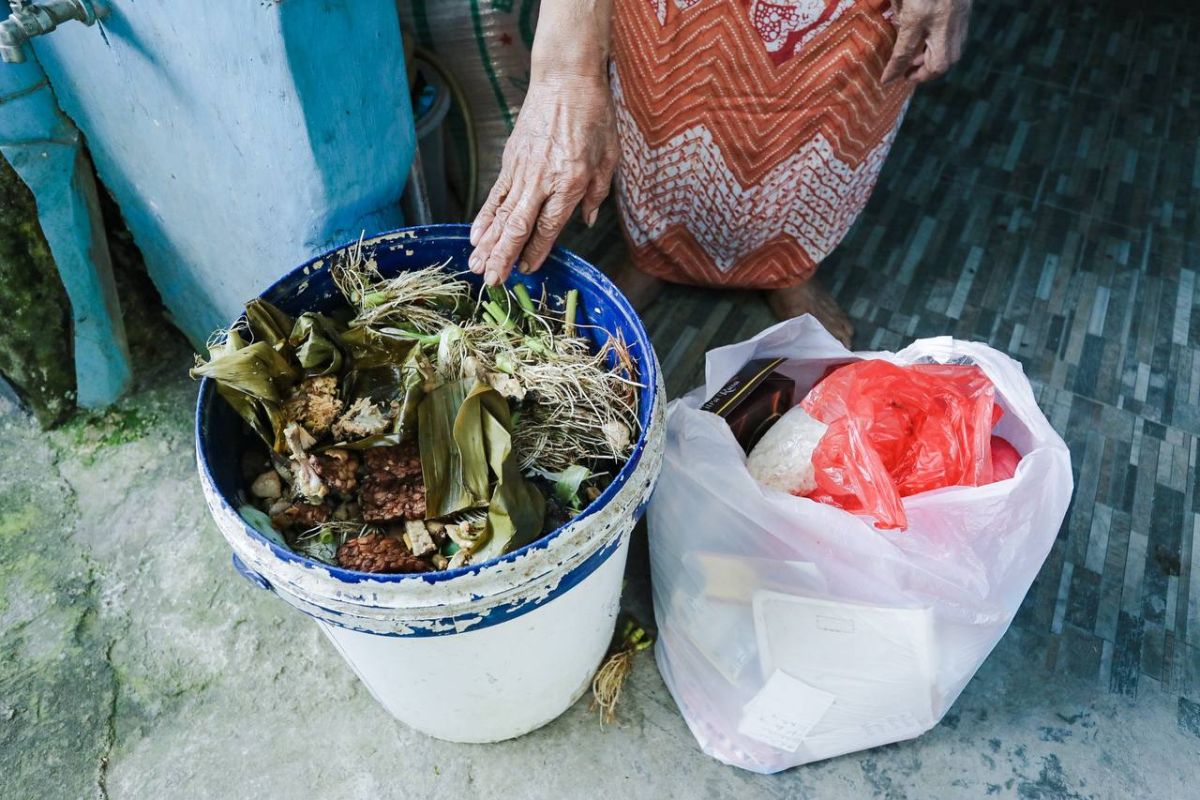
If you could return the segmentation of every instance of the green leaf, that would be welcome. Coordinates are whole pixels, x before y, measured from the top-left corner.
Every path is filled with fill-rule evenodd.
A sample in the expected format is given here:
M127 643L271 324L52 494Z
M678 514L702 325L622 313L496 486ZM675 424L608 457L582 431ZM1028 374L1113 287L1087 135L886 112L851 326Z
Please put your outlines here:
M289 548L282 534L275 529L268 515L252 505L245 504L238 507L238 512L245 522L270 541L284 548Z
M558 502L575 510L579 510L582 504L578 495L582 483L590 477L591 473L587 468L580 465L572 465L561 472L549 474L545 476L555 482L555 496Z
M338 324L323 315L313 312L307 312L296 319L287 343L295 349L295 357L309 376L337 374L342 367L343 355L336 342L340 333Z
M512 444L510 415L507 401L486 383L466 380L447 383L429 393L421 403L418 431L427 495L428 517L437 518L471 508L488 507L486 541L476 552L476 560L490 558L534 540L541 532L544 513L544 499L538 490L521 475Z
M290 388L299 377L299 371L292 366L286 358L265 341L257 341L235 350L227 349L206 363L198 365L189 372L192 377L202 376L212 378L220 384L259 399L275 403L281 402Z
M369 326L359 326L346 329L337 336L338 342L354 369L369 369L384 366L402 364L416 343L410 339L386 335Z
M247 320L256 340L265 342L274 347L287 340L293 329L294 323L292 318L287 313L265 300L259 298L246 303L245 311Z
M473 494L464 477L463 455L455 439L455 424L468 391L464 380L447 383L428 393L418 406L418 439L427 499L427 518L440 518L466 509L485 505L487 498L486 494ZM478 465L471 465L470 472L478 474Z

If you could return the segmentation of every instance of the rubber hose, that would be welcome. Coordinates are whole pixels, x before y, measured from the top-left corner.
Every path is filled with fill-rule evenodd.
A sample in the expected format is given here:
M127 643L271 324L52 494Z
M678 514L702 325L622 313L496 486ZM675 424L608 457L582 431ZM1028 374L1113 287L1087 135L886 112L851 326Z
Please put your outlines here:
M467 138L467 189L464 207L464 222L472 221L477 210L478 172L479 153L474 120L464 92L461 86L435 56L431 51L421 47L415 47L413 52L415 56L428 64L438 75L450 90L453 101L458 107L463 120Z

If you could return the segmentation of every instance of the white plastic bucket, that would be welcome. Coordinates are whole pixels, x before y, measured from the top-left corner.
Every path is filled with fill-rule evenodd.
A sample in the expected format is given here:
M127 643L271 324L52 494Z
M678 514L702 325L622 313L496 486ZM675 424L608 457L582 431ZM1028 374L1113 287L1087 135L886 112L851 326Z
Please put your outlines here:
M493 561L449 572L411 575L365 575L318 564L270 542L246 524L236 510L240 480L235 419L207 381L201 385L196 432L198 466L205 496L217 525L232 548L237 569L315 620L382 706L404 723L438 738L461 742L492 742L518 736L546 724L572 705L586 690L613 634L630 534L647 503L661 465L665 431L662 380L646 334L626 300L599 272L565 250L557 249L541 276L553 291L577 287L591 322L623 333L640 365L642 432L632 457L605 492L571 523L536 542ZM467 227L446 225L393 232L364 243L384 272L441 262L449 254L465 264ZM263 295L288 310L328 307L332 296L326 267L331 253L295 270Z

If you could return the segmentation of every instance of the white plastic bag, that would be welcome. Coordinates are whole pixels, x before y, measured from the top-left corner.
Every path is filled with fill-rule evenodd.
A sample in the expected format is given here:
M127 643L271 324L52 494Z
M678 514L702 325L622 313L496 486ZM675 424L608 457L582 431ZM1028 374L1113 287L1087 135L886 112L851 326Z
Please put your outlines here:
M726 763L764 773L914 737L939 721L1006 630L1056 538L1073 490L1069 452L1039 409L1019 363L985 345L942 338L920 340L898 353L849 353L810 316L781 323L748 341L715 350L707 356L706 385L670 404L664 468L648 512L660 671L703 751ZM762 487L747 473L745 456L723 419L698 408L750 359L780 356L790 358L778 369L796 380L796 403L830 366L869 357L907 364L924 361L977 364L993 382L1004 415L995 431L1014 445L1023 457L1014 478L980 487L952 487L905 498L908 530L878 531L870 518Z

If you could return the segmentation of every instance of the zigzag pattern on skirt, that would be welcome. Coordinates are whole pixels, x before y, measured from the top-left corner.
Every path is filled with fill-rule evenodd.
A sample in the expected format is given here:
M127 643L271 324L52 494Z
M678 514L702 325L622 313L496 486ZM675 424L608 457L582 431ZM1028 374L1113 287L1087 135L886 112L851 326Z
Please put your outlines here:
M898 127L910 90L907 86L881 87L878 80L894 39L884 0L858 0L847 7L845 0L793 0L792 4L828 3L825 15L808 10L817 23L804 28L771 28L772 35L789 41L799 35L793 56L778 64L748 14L762 4L749 0L750 10L727 0L619 0L614 25L614 65L612 76L622 154L617 188L624 226L637 267L673 281L764 288L795 284L804 279L838 243L866 203Z

